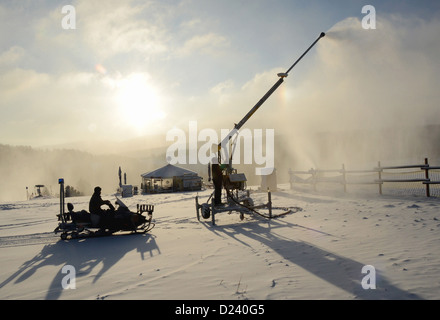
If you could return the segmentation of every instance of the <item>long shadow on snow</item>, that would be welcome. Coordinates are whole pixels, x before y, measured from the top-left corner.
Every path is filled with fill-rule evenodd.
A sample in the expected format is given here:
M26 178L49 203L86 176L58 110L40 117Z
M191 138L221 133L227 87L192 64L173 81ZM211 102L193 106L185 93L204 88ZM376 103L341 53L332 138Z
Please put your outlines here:
M147 253L151 258L156 250L159 255L160 251L155 240L155 236L150 234L140 234L136 235L122 234L106 237L82 239L65 241L61 241L51 244L45 245L41 252L33 258L25 263L12 275L0 285L1 288L15 279L15 283L23 282L31 278L35 274L37 270L46 266L60 266L59 270L52 281L47 291L46 299L58 299L63 291L62 284L62 280L65 275L61 273L62 266L71 265L75 268L77 279L90 274L95 267L102 263L102 267L94 277L93 283L97 282L99 278L120 260L129 252L135 249L140 253L140 257L143 261Z
M366 290L362 288L361 280L367 275L362 273L362 268L369 263L363 263L331 252L307 242L292 240L276 234L274 231L278 228L304 228L325 236L334 237L333 235L320 231L287 222L282 219L275 219L268 222L255 221L247 223L239 223L232 225L215 226L214 227L204 224L208 230L212 231L219 236L226 235L248 247L252 247L243 236L262 243L271 248L285 259L333 285L351 294L357 299L370 299L374 300L395 299L423 299L417 295L403 290L394 285L376 269L376 289L370 289ZM316 297L319 298L319 292Z

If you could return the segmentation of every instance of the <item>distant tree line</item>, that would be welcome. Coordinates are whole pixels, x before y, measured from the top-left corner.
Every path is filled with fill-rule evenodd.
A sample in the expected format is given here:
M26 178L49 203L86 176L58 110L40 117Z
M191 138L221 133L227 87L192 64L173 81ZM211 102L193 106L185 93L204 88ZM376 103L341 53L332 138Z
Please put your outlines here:
M67 185L65 188L65 197L70 197L83 196L84 194L78 190L76 189L72 186Z
M147 151L144 156L134 154L130 156L114 154L103 154L97 155L77 150L67 149L56 149L34 148L26 146L19 146L5 145L0 143L0 201L22 200L28 197L26 186L44 185L52 196L57 197L59 189L58 179L63 178L70 190L65 190L65 195L73 197L78 195L87 196L92 194L95 186L100 186L105 192L110 192L118 186L118 169L120 165L127 174L129 184L135 185L141 182L140 174L155 169L157 159L161 160L165 158L155 154L149 155Z

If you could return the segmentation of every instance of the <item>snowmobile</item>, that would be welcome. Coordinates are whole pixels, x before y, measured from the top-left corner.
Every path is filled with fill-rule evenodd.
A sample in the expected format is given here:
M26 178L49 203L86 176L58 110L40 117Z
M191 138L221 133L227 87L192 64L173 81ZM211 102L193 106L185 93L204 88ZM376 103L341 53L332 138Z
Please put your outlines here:
M60 213L57 215L59 223L56 229L54 230L55 234L61 232L60 236L62 240L81 238L87 237L106 236L122 231L136 233L145 233L153 229L155 225L152 221L154 205L137 205L137 212L132 212L118 197L116 201L117 209L113 210L106 210L101 214L94 214L84 210L74 212L74 207L72 203L67 203L67 213L64 209L64 193L63 180L60 178ZM146 212L147 216L142 214Z

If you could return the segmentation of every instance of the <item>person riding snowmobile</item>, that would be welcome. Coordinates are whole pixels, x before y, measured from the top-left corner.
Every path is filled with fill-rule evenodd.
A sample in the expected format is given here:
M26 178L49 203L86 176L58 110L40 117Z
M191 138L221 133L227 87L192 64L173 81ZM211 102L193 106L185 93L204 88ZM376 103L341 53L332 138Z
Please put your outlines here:
M98 186L94 188L94 192L90 200L89 205L89 212L92 214L96 214L100 216L100 224L106 225L107 224L113 220L115 211L115 207L113 206L109 200L103 200L101 197L101 188ZM105 210L101 208L102 205L106 205L110 208L109 209Z

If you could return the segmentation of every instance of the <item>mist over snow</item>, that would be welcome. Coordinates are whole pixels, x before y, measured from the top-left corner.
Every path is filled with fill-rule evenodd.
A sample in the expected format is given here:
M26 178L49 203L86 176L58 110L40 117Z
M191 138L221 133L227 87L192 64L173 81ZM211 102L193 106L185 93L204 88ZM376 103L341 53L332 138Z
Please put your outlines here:
M312 62L313 66L304 78L295 80L294 84L286 80L286 96L290 98L286 104L277 106L280 112L267 112L268 121L276 121L277 132L285 133L291 143L286 146L294 157L306 167L305 162L312 166L339 164L344 162L367 163L380 160L405 161L418 158L418 162L425 156L438 157L438 127L440 95L437 86L440 80L440 65L437 60L440 49L440 43L436 40L440 31L440 20L425 21L418 18L395 15L384 16L380 15L377 19L377 30L365 30L360 27L361 21L357 18L348 18L338 23L328 31L317 47L317 55ZM324 158L319 155L323 148L335 151L326 153ZM328 141L313 138L318 134Z
M292 72L281 86L245 125L250 128L273 128L278 136L276 163L283 167L295 166L302 169L319 166L324 167L339 167L343 163L356 167L372 166L379 161L389 161L395 163L411 161L420 162L425 156L439 162L440 151L437 142L439 137L440 95L437 86L440 80L440 66L437 58L440 51L440 43L436 40L440 31L440 19L424 20L418 17L395 14L382 14L377 16L376 29L363 29L359 17L346 18L330 28L316 46L316 54L309 54ZM210 106L201 111L206 127L232 128L231 114L237 115L236 122L252 107L277 80L276 74L287 69L289 64L256 74L251 80L240 86L231 79L215 85L208 94L194 99L192 103ZM208 119L215 105L221 112ZM303 43L302 49L307 49L307 43ZM307 64L307 68L302 68L301 63Z

